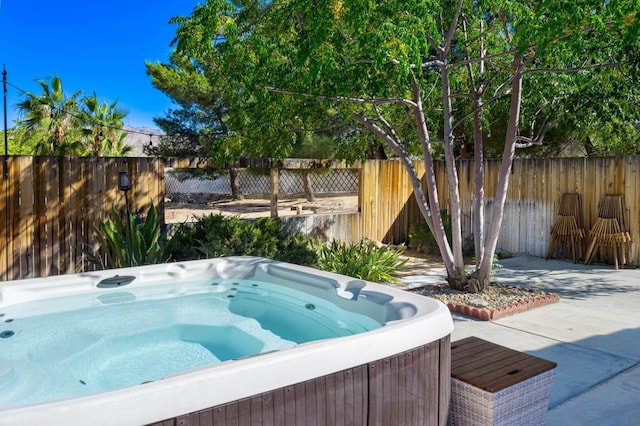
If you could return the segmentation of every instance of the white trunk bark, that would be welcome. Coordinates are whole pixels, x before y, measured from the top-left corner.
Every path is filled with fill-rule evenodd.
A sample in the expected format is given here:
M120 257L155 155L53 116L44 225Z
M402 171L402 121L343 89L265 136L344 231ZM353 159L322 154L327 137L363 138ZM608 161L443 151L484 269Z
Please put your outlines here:
M454 142L452 126L453 118L451 96L451 89L446 57L443 54L442 59L443 65L441 69L443 111L444 151L446 168L449 186L450 209L452 232L452 243L451 247L453 254L454 266L454 270L450 277L458 279L462 279L466 275L462 247L461 210L459 191L459 185L454 148Z
M432 154L430 138L424 117L423 106L421 100L421 89L415 78L413 81L413 94L416 104L415 113L418 132L422 142L423 160L426 173L426 186L429 202L428 206L420 206L421 210L430 211L433 222L429 224L429 218L425 216L431 231L435 238L447 270L447 275L454 276L455 272L455 260L447 238L442 219L434 170L434 162Z
M507 192L515 150L517 132L519 120L522 95L522 77L523 61L522 56L518 54L514 58L514 75L511 88L511 102L509 120L505 140L505 144L493 208L490 225L486 236L485 249L485 255L477 272L479 278L488 278L490 274L493 259L502 222Z
M476 260L476 268L479 267L485 254L484 245L485 230L484 213L484 204L485 200L484 193L484 166L483 143L483 134L481 104L481 98L478 94L474 99L474 164L475 176L474 199L474 216L473 223L474 245Z

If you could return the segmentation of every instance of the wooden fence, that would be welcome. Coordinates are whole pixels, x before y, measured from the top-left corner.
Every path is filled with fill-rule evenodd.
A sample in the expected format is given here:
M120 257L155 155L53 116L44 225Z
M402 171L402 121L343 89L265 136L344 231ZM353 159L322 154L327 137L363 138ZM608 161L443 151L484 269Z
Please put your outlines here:
M526 254L545 258L550 240L550 231L557 216L562 193L577 193L581 195L584 227L588 231L595 222L600 201L604 195L623 194L632 242L630 261L637 264L639 259L640 221L640 156L604 158L563 158L546 160L516 159L511 176L500 237L498 243L498 251L507 254ZM411 191L411 186L407 175L399 161L369 161L363 166L360 200L362 219L361 236L392 243L407 242L409 225L423 220ZM472 234L474 168L473 160L459 161L459 184L462 202L463 232L467 235ZM500 162L494 159L485 163L486 220L490 220L490 215L494 199ZM449 196L446 173L442 163L437 163L437 180L441 189L439 195L442 207L447 209ZM415 165L422 177L425 169L420 162Z
M169 160L154 158L92 158L12 156L7 158L0 169L0 281L78 272L92 269L92 265L85 265L80 248L94 245L92 226L113 208L122 209L125 204L124 194L116 188L119 171L129 171L134 188L128 193L131 209L145 211L152 202L164 216L164 167L196 167L198 160ZM582 198L584 227L588 231L595 221L599 202L605 194L623 194L632 242L630 262L638 263L640 234L640 156L612 158L580 158L541 160L515 160L498 248L500 253L545 256L550 242L550 230L555 221L562 193L579 193ZM366 237L392 243L407 242L410 225L423 220L416 203L408 177L398 160L368 161L360 166L359 212L344 218L315 217L291 226L311 234L354 240ZM459 162L459 175L463 214L463 229L466 236L472 233L474 169L472 159ZM499 168L499 161L486 161L487 221L490 217ZM437 180L441 185L440 196L443 209L448 205L446 174L442 163L437 163ZM423 174L422 163L416 162L416 168Z
M93 246L95 242L92 227L100 219L105 217L113 207L119 210L125 207L125 194L117 189L119 171L128 171L134 188L127 193L132 211L140 209L144 212L152 202L163 213L164 179L164 163L162 159L148 158L92 158L12 156L3 161L0 179L0 280L11 280L78 272L93 269L84 263L80 248Z

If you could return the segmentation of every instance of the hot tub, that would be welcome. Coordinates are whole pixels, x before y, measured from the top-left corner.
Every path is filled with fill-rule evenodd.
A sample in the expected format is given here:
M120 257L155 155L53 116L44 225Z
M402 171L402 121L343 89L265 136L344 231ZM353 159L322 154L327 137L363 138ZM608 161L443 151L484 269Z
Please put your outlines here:
M453 325L448 309L438 301L390 287L286 263L251 257L229 257L0 283L0 424L77 424L241 424L444 424L449 403L450 335Z

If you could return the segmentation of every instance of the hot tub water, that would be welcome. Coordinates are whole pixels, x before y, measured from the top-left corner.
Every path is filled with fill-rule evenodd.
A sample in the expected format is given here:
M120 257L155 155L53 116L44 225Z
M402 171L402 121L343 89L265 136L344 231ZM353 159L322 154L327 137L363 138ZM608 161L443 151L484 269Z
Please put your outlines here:
M387 408L403 410L421 425L436 423L433 418L445 418L449 393L448 378L450 342L453 321L447 307L441 302L394 288L300 266L254 257L230 257L0 282L0 423L15 425L45 424L49 426L177 423L193 419L229 416L243 424L252 423L248 416L284 423L282 415L295 412L295 423L338 423L345 419L338 407L352 406L355 424L383 424ZM300 407L336 407L335 414L321 409L314 415ZM310 385L321 392L306 392Z
M346 336L378 328L381 324L366 316L341 309L329 301L280 285L252 280L231 279L177 284L171 287L134 289L119 289L98 294L84 294L18 304L2 309L0 332L8 336L0 339L0 408L44 402L93 394L159 380L191 369L295 346L301 343L328 338Z

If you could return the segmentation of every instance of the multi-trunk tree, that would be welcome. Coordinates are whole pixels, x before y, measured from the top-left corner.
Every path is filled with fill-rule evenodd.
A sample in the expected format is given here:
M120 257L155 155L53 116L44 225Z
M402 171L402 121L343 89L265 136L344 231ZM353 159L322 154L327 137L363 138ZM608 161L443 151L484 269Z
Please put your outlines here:
M397 0L389 1L337 0L329 1L297 0L276 2L209 0L195 8L189 17L177 18L177 48L180 53L206 62L226 84L226 88L246 111L247 126L252 126L254 140L267 154L282 146L282 132L298 125L318 125L319 111L337 116L376 136L405 166L422 213L437 242L445 264L451 287L473 292L484 290L489 283L491 266L498 239L514 153L518 145L528 146L540 140L546 125L530 130L536 114L551 105L531 82L559 74L566 78L594 71L605 72L622 66L636 73L638 39L640 26L637 0L583 1L533 0ZM469 272L465 267L462 244L461 207L456 161L462 140L476 171L473 217L475 268ZM503 120L502 164L491 208L485 206L483 157L486 127L496 120ZM442 207L434 172L435 152L442 153L446 165L448 205ZM441 213L444 208L450 213L452 233L450 241L445 233ZM427 175L421 179L414 164L414 154L419 153Z

